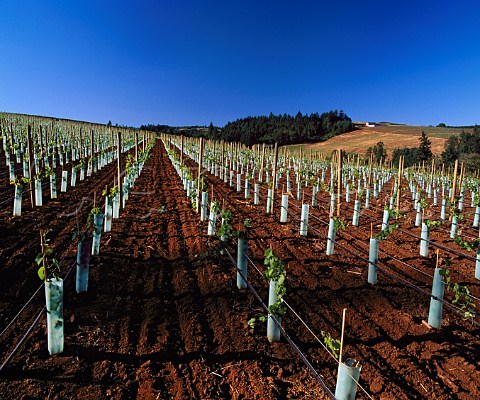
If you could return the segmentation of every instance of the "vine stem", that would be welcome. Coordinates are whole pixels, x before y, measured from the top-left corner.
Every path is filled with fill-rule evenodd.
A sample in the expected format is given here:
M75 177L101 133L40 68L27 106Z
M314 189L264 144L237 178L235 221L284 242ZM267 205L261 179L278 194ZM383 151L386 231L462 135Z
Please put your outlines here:
M43 256L42 259L42 266L44 269L44 281L46 282L48 272L47 270L45 256L45 252L44 245L45 247L44 238L44 231L40 230L41 248L41 252Z

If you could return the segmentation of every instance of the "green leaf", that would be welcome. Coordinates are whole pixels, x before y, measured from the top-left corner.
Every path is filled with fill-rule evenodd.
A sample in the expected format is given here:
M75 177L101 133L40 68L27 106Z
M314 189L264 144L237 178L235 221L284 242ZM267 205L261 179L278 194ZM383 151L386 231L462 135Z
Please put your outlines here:
M39 265L42 263L43 258L43 254L41 253L39 253L36 257L35 262L38 266Z
M283 285L283 284L285 280L285 275L281 275L278 279L277 281L277 285Z
M41 280L45 280L45 270L43 266L38 269L38 275Z

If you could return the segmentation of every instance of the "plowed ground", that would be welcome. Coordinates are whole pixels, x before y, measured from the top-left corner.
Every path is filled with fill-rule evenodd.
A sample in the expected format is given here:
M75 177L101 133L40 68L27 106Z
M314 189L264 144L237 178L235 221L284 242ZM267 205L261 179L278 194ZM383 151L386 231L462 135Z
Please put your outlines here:
M88 293L76 294L72 277L65 283L65 351L61 355L49 356L46 347L46 323L44 317L1 374L0 398L159 399L314 399L324 398L322 389L285 340L269 344L263 323L250 330L246 322L261 312L259 304L248 290L239 291L236 287L236 272L227 257L218 254L218 238L206 236L206 225L193 210L161 143L158 141L119 219L113 221L112 232L103 236L100 255L92 260ZM382 213L379 208L365 211L362 216L362 226L339 233L335 255L325 256L325 241L328 198L320 195L319 206L312 210L309 237L298 236L298 222L291 215L287 224L278 224L278 206L275 216L265 214L265 200L258 207L216 177L206 174L216 199L223 200L236 214L235 226L247 217L253 223L249 254L261 268L263 251L269 246L287 263L287 301L318 336L322 330L339 338L342 310L347 307L346 352L363 363L360 383L374 399L475 399L479 397L480 378L478 369L479 329L446 309L441 330L432 330L421 323L428 318L429 298L380 273L378 286L366 284L367 265L356 256L365 255L372 226L367 216ZM70 243L70 232L75 225L74 211L84 197L100 191L114 172L111 166L67 193L56 203L52 202L17 219L10 218L11 209L3 210L0 218L4 227L0 256L4 278L1 282L0 321L6 325L39 285L33 261L38 250L38 228L48 226L57 249L62 249L65 266L72 265L75 245ZM381 258L390 271L429 291L434 257L419 259L418 240L395 232L389 240L381 242ZM284 318L284 327L330 387L335 387L336 362L290 311ZM43 295L42 291L16 322L1 338L1 351L7 355L43 306ZM452 280L465 282L478 297L479 286L472 277L472 261L455 254ZM248 277L266 301L267 287L260 275L251 268ZM433 240L452 247L444 233L432 233ZM391 260L388 254L409 262L419 270L413 270ZM418 231L406 218L403 228L418 235ZM295 214L300 203L292 199L291 208ZM369 398L359 389L357 398ZM351 249L353 253L340 248L341 244Z

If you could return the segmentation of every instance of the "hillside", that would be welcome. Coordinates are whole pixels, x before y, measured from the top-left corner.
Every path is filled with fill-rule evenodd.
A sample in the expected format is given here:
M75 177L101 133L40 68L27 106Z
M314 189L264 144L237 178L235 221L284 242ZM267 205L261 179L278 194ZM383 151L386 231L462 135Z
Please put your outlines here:
M304 145L306 149L318 150L330 154L332 150L341 148L348 152L354 153L365 154L368 148L374 146L377 142L382 141L386 148L388 157L390 158L395 148L414 147L418 147L421 132L425 131L431 141L431 147L434 155L440 155L443 151L448 138L453 135L459 135L463 129L457 128L441 128L425 126L395 125L381 125L373 127L362 126L358 130L333 137L327 141Z

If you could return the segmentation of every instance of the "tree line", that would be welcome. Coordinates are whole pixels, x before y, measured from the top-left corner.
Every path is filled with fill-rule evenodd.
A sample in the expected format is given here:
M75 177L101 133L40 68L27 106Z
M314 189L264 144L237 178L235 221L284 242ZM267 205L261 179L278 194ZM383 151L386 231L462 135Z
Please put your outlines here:
M453 165L457 159L464 164L467 171L473 172L480 169L480 126L473 126L473 133L466 132L462 130L461 134L457 136L450 136L446 143L445 148L440 157L435 160L438 163L443 163L447 166ZM422 130L419 146L412 148L397 148L393 151L392 158L393 165L398 165L400 156L404 156L404 162L405 168L423 162L430 163L434 157L431 148L431 143L426 133ZM388 155L383 142L379 141L375 146L368 148L366 155L367 158L371 158L378 164L385 161L388 157Z
M423 161L430 162L433 156L431 149L431 142L428 138L427 134L423 130L419 140L420 142L418 147L412 148L404 147L406 148L397 148L393 151L392 160L393 165L398 165L400 157L404 156L404 166L408 167ZM375 146L367 148L366 157L368 159L372 158L373 161L378 164L382 163L387 160L388 155L383 142L379 141Z
M465 168L470 171L477 171L480 167L480 126L475 125L473 129L473 133L465 132L463 129L459 136L451 136L447 141L445 149L442 155L442 159L448 166L454 163L456 159L464 163Z
M272 144L276 142L280 145L294 144L317 141L324 141L336 135L354 130L352 120L342 111L333 110L320 114L314 113L309 115L299 112L294 116L286 114L275 115L271 112L269 116L251 116L227 123L223 128L215 127L212 122L208 127L195 126L189 127L171 127L167 125L142 125L141 129L159 132L164 132L195 137L204 137L210 139L234 142L240 142L248 146L260 143Z
M342 111L328 111L321 114L313 113L309 115L299 112L294 116L285 114L275 115L271 112L269 116L246 117L229 123L220 131L215 139L222 139L228 141L239 141L249 146L254 144L261 143L272 144L276 142L280 145L294 144L317 141L324 141L336 135L348 132L354 129L351 119Z

